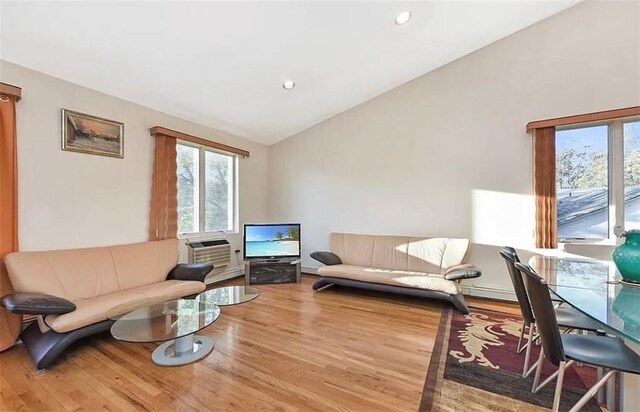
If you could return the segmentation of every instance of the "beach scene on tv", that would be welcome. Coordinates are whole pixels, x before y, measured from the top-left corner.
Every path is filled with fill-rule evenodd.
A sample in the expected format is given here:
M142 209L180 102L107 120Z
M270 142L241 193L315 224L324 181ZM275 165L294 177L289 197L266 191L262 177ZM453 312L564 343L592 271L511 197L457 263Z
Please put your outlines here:
M299 225L268 225L263 226L245 226L245 257L249 258L254 257L285 256L299 256L300 252L300 229Z

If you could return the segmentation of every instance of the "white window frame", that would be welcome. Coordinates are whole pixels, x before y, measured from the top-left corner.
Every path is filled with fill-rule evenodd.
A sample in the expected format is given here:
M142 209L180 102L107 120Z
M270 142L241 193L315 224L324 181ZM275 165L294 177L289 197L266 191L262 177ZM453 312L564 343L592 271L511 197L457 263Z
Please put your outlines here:
M197 216L199 227L199 232L178 233L178 238L181 239L185 238L202 237L219 234L239 234L239 166L238 155L191 142L181 140L177 140L177 144L192 147L198 149L198 203ZM232 176L231 178L232 184L229 188L230 193L228 198L230 203L229 208L231 215L232 228L224 230L210 231L205 230L206 221L205 216L206 198L205 169L206 162L205 160L206 152L210 152L232 157Z
M594 238L578 238L562 237L558 236L558 243L572 243L606 245L614 245L622 243L622 239L616 237L614 231L618 228L624 228L624 128L625 123L640 121L640 117L635 116L620 118L602 121L561 126L556 128L556 132L568 130L574 130L591 127L608 125L608 194L609 198L608 213L608 221L609 235L608 239Z

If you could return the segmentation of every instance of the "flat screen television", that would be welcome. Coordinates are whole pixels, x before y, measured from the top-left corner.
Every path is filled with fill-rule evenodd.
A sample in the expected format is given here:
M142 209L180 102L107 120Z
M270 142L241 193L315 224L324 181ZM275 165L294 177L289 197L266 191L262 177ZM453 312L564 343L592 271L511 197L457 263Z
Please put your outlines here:
M244 258L249 259L295 258L300 258L300 224L246 224L244 227Z

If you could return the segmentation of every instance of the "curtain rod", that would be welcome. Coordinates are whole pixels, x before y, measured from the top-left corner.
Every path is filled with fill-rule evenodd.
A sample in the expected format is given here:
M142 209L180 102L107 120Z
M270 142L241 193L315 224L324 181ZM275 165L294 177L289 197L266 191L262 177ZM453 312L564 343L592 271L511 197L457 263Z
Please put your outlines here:
M155 126L149 129L152 136L161 135L172 137L177 139L194 143L204 146L236 154L246 158L250 157L250 152L242 149L194 136L159 126Z
M526 126L526 131L531 132L532 130L549 127L555 127L565 125L591 122L625 117L636 116L640 115L640 106L635 106L624 108L590 113L561 117L530 122Z
M16 102L17 101L21 100L22 96L21 94L22 90L20 87L5 83L1 82L0 83L0 94L8 95L16 98Z

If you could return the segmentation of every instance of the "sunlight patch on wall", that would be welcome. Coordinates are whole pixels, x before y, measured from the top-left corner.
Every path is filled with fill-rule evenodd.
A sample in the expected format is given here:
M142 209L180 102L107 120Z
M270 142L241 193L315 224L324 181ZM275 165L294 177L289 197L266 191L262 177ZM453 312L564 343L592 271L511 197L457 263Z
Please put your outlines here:
M481 244L499 246L510 245L524 247L531 247L534 240L535 216L535 203L533 195L526 195L475 189L472 192L472 242Z

